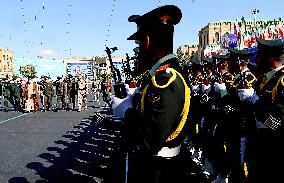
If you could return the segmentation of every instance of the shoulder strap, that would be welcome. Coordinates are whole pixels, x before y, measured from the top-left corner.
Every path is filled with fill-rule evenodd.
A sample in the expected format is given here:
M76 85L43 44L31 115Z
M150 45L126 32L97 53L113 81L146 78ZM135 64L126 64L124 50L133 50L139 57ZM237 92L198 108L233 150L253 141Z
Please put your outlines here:
M280 69L282 70L277 71L272 78L266 81L262 81L261 86L260 84L260 89L261 93L263 91L272 91L272 90L274 87L273 83L277 83L277 82L279 79L283 74L284 69Z

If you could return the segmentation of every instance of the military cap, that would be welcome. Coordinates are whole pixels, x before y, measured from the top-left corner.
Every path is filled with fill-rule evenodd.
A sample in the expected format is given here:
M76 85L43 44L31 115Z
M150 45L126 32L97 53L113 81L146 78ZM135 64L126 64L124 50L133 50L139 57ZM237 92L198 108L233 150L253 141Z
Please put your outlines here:
M149 31L154 30L158 27L162 25L174 26L180 22L182 15L181 11L177 6L171 5L166 5L155 9L141 16L139 15L133 15L128 18L129 23L130 22L135 22L137 25L137 32L136 32L127 39L130 40L138 40L141 35L146 31Z
M281 55L282 54L284 54L284 40L282 39L267 40L261 39L257 37L256 40L258 44L257 46L259 50L259 52L269 52Z
M230 51L230 57L233 59L239 58L241 60L249 59L257 53L257 49L245 49L241 50L234 48L230 48L229 46L228 50Z
M229 61L230 59L230 54L229 53L225 55L217 54L213 53L212 56L212 60L215 61L216 64L220 64L224 62L225 61Z

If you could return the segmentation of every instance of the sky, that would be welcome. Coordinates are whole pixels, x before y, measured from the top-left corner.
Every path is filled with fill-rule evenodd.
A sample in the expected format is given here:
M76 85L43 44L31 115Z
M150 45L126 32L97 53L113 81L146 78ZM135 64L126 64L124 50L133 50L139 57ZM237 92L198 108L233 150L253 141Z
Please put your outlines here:
M47 58L62 58L72 56L101 56L106 55L105 51L105 47L118 47L118 50L113 53L114 56L122 56L128 53L133 55L133 49L137 45L133 42L126 39L136 31L136 24L128 22L128 16L135 14L142 15L157 7L170 4L178 6L181 9L183 16L179 24L175 26L174 41L174 47L175 51L179 46L186 44L198 43L198 34L199 30L210 22L214 22L222 20L234 20L243 16L248 19L253 19L252 10L256 8L260 10L257 19L272 19L280 17L284 18L283 8L284 4L284 0L235 0L233 1L227 0L125 0L0 0L1 7L0 26L0 47L13 49L16 57L34 58L40 56Z

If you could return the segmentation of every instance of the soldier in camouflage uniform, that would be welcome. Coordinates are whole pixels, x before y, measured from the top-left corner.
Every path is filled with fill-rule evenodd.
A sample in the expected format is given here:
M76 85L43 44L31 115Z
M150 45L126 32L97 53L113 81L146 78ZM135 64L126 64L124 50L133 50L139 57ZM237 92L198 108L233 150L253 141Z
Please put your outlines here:
M53 86L51 82L49 80L48 82L48 77L44 77L42 84L43 92L43 111L44 113L46 109L47 110L50 111L52 108L52 102L53 90Z
M10 90L11 86L10 81L8 78L5 78L3 81L3 95L4 103L3 101L4 106L4 110L2 111L7 112L8 112L8 104L10 100L11 93Z
M67 75L64 79L64 86L65 96L66 106L65 106L67 111L69 111L71 108L71 91L72 85L71 81L72 75Z
M23 112L23 110L21 106L21 90L22 86L20 80L21 79L15 79L12 85L11 84L11 89L13 94L12 98L13 96L14 105L14 109L15 111L19 111Z
M79 113L82 109L83 108L85 110L87 110L87 84L85 80L84 80L82 76L81 75L78 83L78 111Z
M64 88L64 83L61 77L57 77L57 79L54 83L54 84L56 87L56 94L57 100L55 112L59 112L58 111L60 108L60 103L62 103L62 108L66 107L65 106Z

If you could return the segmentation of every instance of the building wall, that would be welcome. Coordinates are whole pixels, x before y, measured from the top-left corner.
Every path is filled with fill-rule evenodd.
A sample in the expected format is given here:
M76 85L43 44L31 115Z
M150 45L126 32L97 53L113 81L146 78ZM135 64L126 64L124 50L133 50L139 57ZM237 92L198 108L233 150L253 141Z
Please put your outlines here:
M193 57L195 53L198 49L198 45L183 45L178 48L178 50L179 48L181 52L185 54L188 53L191 58L192 55Z
M184 45L180 46L177 50L181 51L183 55L189 54L188 55L190 56L188 57L192 59L188 61L196 62L195 61L197 58L198 44L192 44L190 45Z
M206 46L209 45L218 44L221 40L221 39L226 33L233 34L234 32L234 25L235 21L218 21L220 22L210 23L204 27L200 30L198 35L199 37L199 43L198 47L197 56L198 60L202 60L203 52ZM271 20L260 20L255 22L252 20L245 20L246 30L249 31L254 27L258 27ZM279 20L277 20L277 24L280 21L284 24L284 21ZM240 22L242 21L237 21Z
M11 77L13 76L15 71L14 60L14 51L9 49L4 48L0 48L0 78L6 77L7 74L10 78Z

